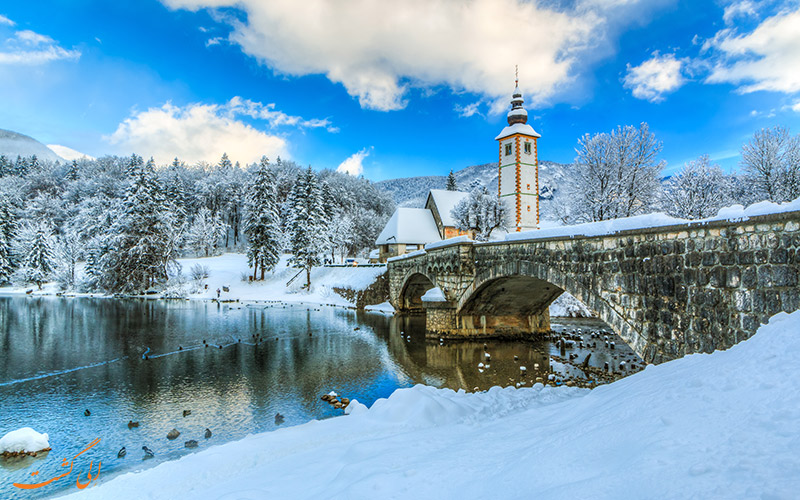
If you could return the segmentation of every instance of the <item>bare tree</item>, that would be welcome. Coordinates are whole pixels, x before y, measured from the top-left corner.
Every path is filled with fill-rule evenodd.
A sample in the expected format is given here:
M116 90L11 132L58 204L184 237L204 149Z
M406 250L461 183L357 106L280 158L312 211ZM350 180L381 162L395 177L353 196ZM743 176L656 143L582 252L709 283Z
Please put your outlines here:
M631 216L643 213L653 205L658 194L659 176L665 162L656 160L662 145L650 131L647 123L642 123L638 128L631 126L619 127L610 133L587 134L578 141L575 175L566 189L569 193L571 201L567 211L561 214L565 222L577 222L598 221Z
M673 216L691 219L698 219L708 217L717 213L719 209L732 201L730 179L724 174L719 165L713 164L706 154L696 160L686 163L682 170L668 180L664 186L662 206L665 211Z
M800 194L800 135L792 136L788 128L777 126L755 132L749 142L742 147L741 153L742 157L741 164L760 196L774 202L781 202L796 199Z

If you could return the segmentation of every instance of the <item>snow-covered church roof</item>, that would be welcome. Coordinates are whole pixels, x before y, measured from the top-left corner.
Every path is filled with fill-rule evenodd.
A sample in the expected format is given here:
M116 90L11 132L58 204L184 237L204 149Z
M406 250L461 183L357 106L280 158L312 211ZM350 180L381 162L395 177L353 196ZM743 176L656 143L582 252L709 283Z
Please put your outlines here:
M406 244L425 244L441 240L438 230L431 211L426 209L401 207L396 210L376 240L376 245L393 244L397 243Z
M431 189L429 193L429 198L432 198L437 209L443 226L455 226L455 221L451 215L452 210L460 201L469 196L468 192L442 190L440 189Z

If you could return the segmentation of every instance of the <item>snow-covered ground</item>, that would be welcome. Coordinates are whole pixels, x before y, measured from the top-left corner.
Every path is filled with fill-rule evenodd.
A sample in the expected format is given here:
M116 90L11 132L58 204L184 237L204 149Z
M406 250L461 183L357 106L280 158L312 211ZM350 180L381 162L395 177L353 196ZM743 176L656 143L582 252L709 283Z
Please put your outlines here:
M498 388L472 394L422 386L398 390L366 411L362 408L347 416L287 428L210 448L142 472L126 474L75 494L74 499L202 498L207 499L315 498L660 498L797 498L800 485L800 386L796 383L800 350L800 312L778 314L752 338L720 353L697 354L653 367L593 391L568 387Z

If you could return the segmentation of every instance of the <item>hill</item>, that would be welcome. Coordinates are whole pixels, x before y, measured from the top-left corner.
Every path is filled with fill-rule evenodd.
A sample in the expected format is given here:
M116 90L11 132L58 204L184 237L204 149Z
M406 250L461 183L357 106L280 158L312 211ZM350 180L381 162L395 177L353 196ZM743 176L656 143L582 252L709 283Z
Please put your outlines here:
M0 129L0 155L5 155L8 159L13 160L18 156L25 157L36 155L39 160L56 162L57 161L63 162L66 161L42 143L28 136L11 131Z

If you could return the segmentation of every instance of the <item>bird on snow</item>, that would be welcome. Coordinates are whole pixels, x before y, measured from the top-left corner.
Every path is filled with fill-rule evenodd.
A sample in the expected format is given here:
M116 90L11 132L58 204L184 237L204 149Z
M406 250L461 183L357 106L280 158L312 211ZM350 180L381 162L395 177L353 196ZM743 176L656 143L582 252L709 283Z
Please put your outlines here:
M119 451L118 454L118 458L122 458L125 457L126 453L126 447L123 446Z
M144 459L145 458L150 458L154 457L154 453L151 449L146 446L142 446L142 450L144 451L145 455Z

